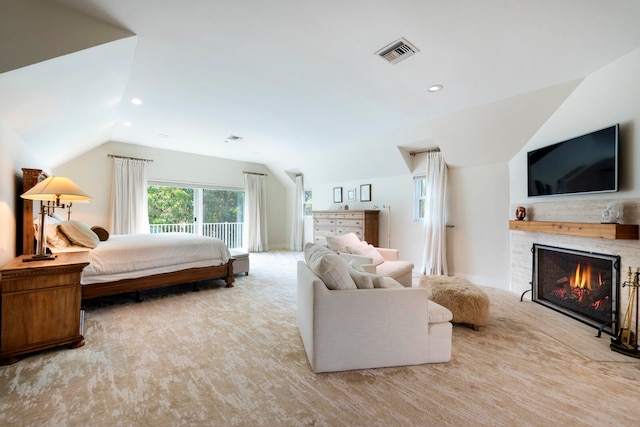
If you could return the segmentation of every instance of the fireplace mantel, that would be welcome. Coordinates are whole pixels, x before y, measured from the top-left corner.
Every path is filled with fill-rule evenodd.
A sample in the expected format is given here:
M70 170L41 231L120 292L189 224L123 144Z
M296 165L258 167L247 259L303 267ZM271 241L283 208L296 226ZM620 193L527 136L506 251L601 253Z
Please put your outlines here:
M509 220L509 229L519 231L566 235L573 236L599 238L615 240L621 239L628 240L638 240L639 236L639 227L635 224L620 224L598 223L540 221L539 221Z

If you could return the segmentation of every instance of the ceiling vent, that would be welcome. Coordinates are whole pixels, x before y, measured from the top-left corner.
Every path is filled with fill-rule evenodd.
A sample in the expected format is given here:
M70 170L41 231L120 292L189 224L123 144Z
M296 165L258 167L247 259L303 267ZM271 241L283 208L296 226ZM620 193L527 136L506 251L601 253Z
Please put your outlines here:
M375 54L379 56L391 64L395 64L421 51L404 38L400 38L376 52Z

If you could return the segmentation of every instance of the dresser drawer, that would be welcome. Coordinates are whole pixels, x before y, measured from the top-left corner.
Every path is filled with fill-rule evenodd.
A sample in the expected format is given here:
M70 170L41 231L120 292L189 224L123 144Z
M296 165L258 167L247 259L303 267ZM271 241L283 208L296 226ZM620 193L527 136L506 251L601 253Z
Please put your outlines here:
M362 220L356 219L340 219L336 221L337 228L338 227L345 227L358 228L362 228L364 224Z

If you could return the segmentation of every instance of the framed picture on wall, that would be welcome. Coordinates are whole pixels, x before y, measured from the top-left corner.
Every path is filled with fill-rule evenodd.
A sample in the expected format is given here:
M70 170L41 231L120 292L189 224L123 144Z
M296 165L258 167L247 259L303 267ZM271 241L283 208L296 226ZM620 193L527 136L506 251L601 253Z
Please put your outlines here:
M356 201L356 188L347 190L347 200L350 201Z
M342 198L342 187L335 187L333 190L333 202L336 203L342 203L343 199Z
M370 202L371 200L371 184L365 184L360 186L360 201L363 202Z

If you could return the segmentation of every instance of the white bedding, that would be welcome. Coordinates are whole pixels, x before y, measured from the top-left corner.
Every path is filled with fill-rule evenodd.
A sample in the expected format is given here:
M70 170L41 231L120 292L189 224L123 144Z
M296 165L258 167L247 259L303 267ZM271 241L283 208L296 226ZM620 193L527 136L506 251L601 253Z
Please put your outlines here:
M83 270L81 284L104 283L123 279L143 277L149 275L177 271L189 268L215 266L227 263L231 256L229 250L222 240L216 238L202 236L186 233L160 233L156 234L120 235L112 235L108 240L100 242L96 248L89 250L89 265Z

